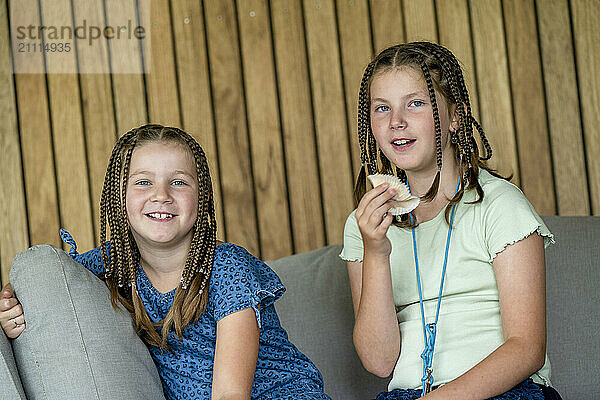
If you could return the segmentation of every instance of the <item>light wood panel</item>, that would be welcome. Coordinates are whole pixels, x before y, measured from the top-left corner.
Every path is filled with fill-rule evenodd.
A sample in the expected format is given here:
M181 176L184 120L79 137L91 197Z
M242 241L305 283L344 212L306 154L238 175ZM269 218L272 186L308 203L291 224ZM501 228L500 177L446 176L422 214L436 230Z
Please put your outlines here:
M552 215L556 213L554 190L548 190L554 187L548 132L541 66L539 57L540 53L536 25L535 7L533 0L504 0L503 6L510 70L511 84L517 139L520 170L521 186L525 194L538 212L544 215Z
M340 243L343 238L343 228L349 212L353 209L352 190L352 176L345 110L336 24L333 5L331 2L318 0L304 0L305 23L313 102L313 107L318 147L327 244Z
M297 2L289 2L285 0L271 0L271 13L275 50L275 57L279 100L284 142L294 247L294 252L303 252L322 247L325 243L322 203L311 101L310 85L301 5Z
M343 78L345 91L346 111L349 128L348 130L352 159L353 182L356 182L358 172L361 166L360 153L360 147L358 142L357 123L358 94L362 77L364 70L369 63L373 55L368 6L367 0L336 0L339 31L339 40L342 58Z
M224 222L218 159L217 154L217 143L214 126L206 45L204 17L201 3L195 0L183 0L172 3L173 21L177 59L177 68L183 128L195 138L203 148L207 157L212 180L217 226L217 237L221 239L225 238Z
M24 190L24 184L21 163L21 152L18 129L12 65L10 44L9 40L0 40L0 125L2 129L0 136L0 178L0 196L3 209L10 210L10 218L0 218L0 286L4 286L8 281L8 274L14 255L28 247L29 241L26 204ZM7 4L6 0L0 0L0 38L7 38L9 33L8 23Z
M210 65L213 100L221 175L221 183L227 240L244 246L254 254L259 255L260 245L257 225L256 208L254 194L254 184L248 139L244 93L240 60L237 21L233 0L215 2L209 1L204 2Z
M479 94L481 121L494 153L490 165L506 176L513 174L512 182L519 185L519 169L517 157L514 124L512 113L511 95L501 8L499 0L479 1L470 0L470 5L474 47L474 51L477 62L476 66Z
M536 4L541 47L547 110L550 133L555 183L555 191L557 195L558 211L560 215L588 215L590 211L585 160L580 119L580 114L568 4L566 0L551 0Z
M343 223L353 207L352 190L360 162L356 128L357 94L363 71L374 53L406 40L439 40L462 62L473 111L491 140L495 152L493 164L504 174L511 173L540 214L581 215L600 214L599 68L598 0L427 0L419 2L407 0L223 0L215 1L131 0L77 1L26 0L11 3L39 26L41 9L45 23L105 27L141 24L146 30L146 40L74 39L71 53L62 55L36 52L13 54L17 74L11 75L11 62L1 62L3 126L1 145L6 155L1 161L6 202L12 210L11 237L0 237L1 270L5 280L11 258L30 244L45 242L61 245L56 231L62 224L72 232L83 252L98 240L98 209L107 161L116 138L135 126L150 122L181 126L195 136L206 151L213 179L219 238L241 244L260 257L274 258L342 242ZM3 46L9 43L9 34L0 32ZM5 15L5 23L18 21ZM5 12L11 5L2 0Z
M90 203L87 165L85 155L85 146L78 75L72 73L78 69L75 52L44 52L48 72L47 77L53 143L60 213L60 226L76 235L78 245L83 249L95 248L94 229L92 222L92 208ZM70 0L42 0L40 4L43 23L52 26L70 26L72 19L71 4ZM50 39L45 35L45 44L62 43L62 39L56 40Z
M75 49L78 59L80 87L83 106L83 118L85 130L86 148L89 173L91 200L92 205L97 244L99 239L99 208L101 191L108 160L117 135L115 124L111 78L110 74L92 73L94 71L110 71L108 51L105 41L98 40L91 47L85 40L75 39ZM83 2L77 1L73 3L74 25L82 25L85 19L88 25L103 26L105 22L102 4L95 2ZM77 242L80 233L76 230L71 232ZM79 251L89 250L80 246Z
M40 73L15 75L21 144L22 159L24 171L30 240L31 244L46 243L61 246L58 233L59 225L59 210L57 194L53 151L47 93L46 76ZM39 6L37 0L24 0L10 12L12 20L27 21L34 26L40 26ZM44 71L43 53L36 51L13 54L15 71L23 71L30 66L33 71ZM16 18L17 13L21 14L21 18Z
M597 25L600 20L600 2L596 0L580 0L572 2L573 27L576 52L576 60L584 135L591 208L593 215L600 215L600 94L600 32Z
M150 6L150 36L149 49L145 51L146 56L144 60L146 68L146 84L148 100L149 119L150 123L156 123L168 126L181 126L179 103L179 96L176 77L175 55L173 49L173 36L171 24L169 0L140 1L140 13L148 12L146 7Z
M373 41L375 53L378 53L388 47L405 41L405 25L401 3L400 1L376 0L370 0L371 18L371 28L373 36Z
M116 127L119 136L133 128L147 123L148 119L143 75L142 50L141 43L135 39L113 40L108 41L110 53L110 65L112 73L112 87L114 95L114 100ZM136 0L105 0L106 16L107 25L115 27L127 26L130 20L134 27L138 23L143 27L148 27L149 13L144 14L144 9L140 14L140 21L137 19ZM145 32L146 36L143 40L149 40L150 32Z
M406 36L406 41L429 41L436 42L438 41L438 37L436 25L436 12L434 4L434 0L422 0L418 1L410 0L403 0L402 5L404 16Z
M291 253L292 247L284 163L275 78L269 9L265 0L247 0L237 3L237 12L240 29L241 47L248 121L254 176L254 190L258 206L257 210L261 249L261 256L266 259L276 259Z

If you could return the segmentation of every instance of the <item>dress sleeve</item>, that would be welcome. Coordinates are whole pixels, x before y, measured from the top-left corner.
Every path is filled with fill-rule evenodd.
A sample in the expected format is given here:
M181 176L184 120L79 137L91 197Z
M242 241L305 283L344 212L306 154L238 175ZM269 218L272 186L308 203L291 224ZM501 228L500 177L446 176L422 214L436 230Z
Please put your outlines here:
M216 322L230 314L250 307L255 311L259 328L261 327L260 310L271 305L284 294L285 288L277 275L264 263L250 254L246 249L229 243L218 245L210 278L209 299L209 304L212 303L211 311Z
M489 263L493 261L496 256L508 246L521 240L536 232L543 237L545 248L554 243L554 236L549 230L541 218L519 188L508 182L504 181L490 193L486 193L484 202L489 202L483 215L484 221L484 234L489 254Z
M71 247L67 254L76 262L82 265L96 276L104 273L105 271L101 254L101 246L81 254L78 253L77 248L77 244L69 232L64 229L60 229L60 235L63 242ZM109 255L110 243L107 243L107 253Z
M347 218L344 229L344 243L342 251L339 256L342 259L346 261L363 261L363 245L362 236L359 229L355 215L356 209Z

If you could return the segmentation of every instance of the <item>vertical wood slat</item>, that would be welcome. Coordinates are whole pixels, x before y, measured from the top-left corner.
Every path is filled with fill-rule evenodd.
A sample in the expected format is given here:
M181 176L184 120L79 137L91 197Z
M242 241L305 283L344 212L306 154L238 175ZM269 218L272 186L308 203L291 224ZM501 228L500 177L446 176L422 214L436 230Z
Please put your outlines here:
M317 0L304 0L304 9L313 103L313 109L317 138L325 219L327 244L342 243L345 220L353 208L352 191L352 176L350 154L346 129L346 121L339 53L334 11L332 2Z
M128 39L109 40L110 57L116 124L116 129L119 136L135 127L145 124L148 120L143 76L142 51L141 45L136 38ZM137 13L135 0L105 0L107 26L116 27L127 26L130 21L133 27L138 25ZM150 40L149 16L141 11L139 24L146 30L144 41Z
M3 209L10 210L10 218L0 218L0 286L4 286L8 281L8 275L14 256L18 253L25 250L29 245L24 184L21 166L21 151L19 141L17 121L17 113L14 93L13 70L12 72L10 41L3 38L8 39L8 25L7 4L6 0L0 0L0 58L0 124L3 128L0 134L0 188L0 195Z
M220 172L227 240L242 245L255 255L259 255L259 246L253 178L251 171L250 152L247 133L246 114L244 103L244 94L240 64L239 44L235 8L232 0L218 2L208 1L204 2L205 16L207 31L213 100L217 134Z
M207 56L205 43L205 28L203 18L202 4L195 0L184 0L172 2L173 24L177 58L177 68L183 128L194 137L202 147L208 160L212 183L217 224L217 237L222 240L225 236L222 200L217 154L217 146L214 129Z
M573 19L574 37L577 57L576 62L578 74L579 90L584 133L589 187L593 215L600 215L600 95L600 36L597 25L600 20L600 3L596 0L578 0L571 3Z
M59 225L58 203L55 174L46 81L44 74L38 73L30 74L15 74L19 114L20 130L27 203L28 207L28 218L31 244L48 243L61 247L58 233ZM34 26L40 26L39 6L37 0L23 0L18 5L12 4L11 19L16 20L16 15L20 14L24 17L18 21L27 21ZM44 71L43 54L39 52L33 52L13 53L15 71L21 71L27 68L27 64L33 67L35 71ZM41 43L41 38L37 40L30 40L29 43ZM16 37L14 31L12 37Z
M402 0L406 34L406 41L427 41L438 42L438 38L436 26L436 13L434 4L434 0L423 0L419 1L407 0Z
M77 238L78 245L84 249L93 248L95 244L86 160L79 83L77 77L73 72L78 70L74 51L67 52L44 52L48 72L47 77L53 140L61 219L60 224ZM55 1L44 0L40 1L43 24L47 26L70 26L72 22L71 2L67 0ZM62 39L54 40L45 35L45 44L62 43Z
M342 58L343 78L345 90L346 112L349 125L348 133L352 157L353 182L355 182L361 165L360 154L360 148L358 143L357 120L358 94L363 73L372 56L372 44L367 0L336 0L339 31L339 39Z
M167 126L180 126L179 94L177 90L177 84L175 60L173 45L169 0L140 1L140 13L148 13L146 7L150 6L150 42L145 42L144 61L146 68L146 86L148 99L149 121Z
M542 77L536 28L535 9L533 0L504 0L504 19L506 23L506 32L511 78L511 82L520 166L521 187L528 198L538 212L543 215L555 215L555 198L553 189L554 185L552 171Z
M511 93L506 56L505 37L502 22L502 13L499 0L491 1L476 1L470 0L473 28L473 39L475 51L480 104L481 122L494 152L490 164L502 174L507 175L513 174L512 182L519 185L519 171L514 126L512 114Z
M325 244L321 194L319 184L319 176L311 100L310 86L301 6L299 2L289 2L285 0L271 0L271 16L272 20L281 117L285 149L285 155L294 244L294 252L304 252L321 247Z
M551 142L558 209L559 215L588 215L590 210L588 196L587 175L585 167L579 104L568 7L567 0L554 0L536 3L541 47L547 109Z
M84 40L75 39L75 48L78 60L80 85L83 107L83 117L85 129L86 146L93 211L94 223L96 230L96 239L99 240L99 212L100 196L109 157L116 137L111 80L110 74L90 73L85 72L97 70L110 71L108 51L105 41L97 40L92 47ZM86 2L74 1L73 6L74 22L76 26L82 25L85 18L87 25L104 26L105 22L102 4L98 2ZM81 251L89 250L79 247Z
M445 0L443 1L436 1L438 20L439 42L451 50L461 64L465 81L469 94L473 117L480 121L479 114L478 93L476 84L475 73L475 65L473 51L468 4L468 0Z
M236 4L240 31L241 50L246 98L246 104L254 177L254 188L258 207L257 211L261 246L261 257L268 259L275 259L292 253L292 243L287 196L280 123L275 82L275 76L269 11L265 0L247 0Z
M376 0L370 0L371 18L371 28L373 33L374 53L376 54L388 47L405 41L405 31L403 13L400 1Z

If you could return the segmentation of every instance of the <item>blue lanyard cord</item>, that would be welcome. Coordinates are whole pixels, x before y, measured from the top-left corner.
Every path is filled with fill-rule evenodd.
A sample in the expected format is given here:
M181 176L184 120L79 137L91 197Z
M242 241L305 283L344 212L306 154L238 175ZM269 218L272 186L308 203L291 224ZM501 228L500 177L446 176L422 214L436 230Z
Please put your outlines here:
M422 321L424 344L424 349L421 355L423 362L423 374L421 379L422 383L422 395L426 395L427 390L425 389L433 384L432 365L437 329L437 322L438 322L444 283L452 229L455 212L456 204L452 206L446 245L439 292L438 297L436 314L434 323L426 324L420 276L416 241L415 228L411 229L412 233L414 257L419 296ZM459 191L460 180L458 181L455 193ZM414 218L410 214L411 224Z

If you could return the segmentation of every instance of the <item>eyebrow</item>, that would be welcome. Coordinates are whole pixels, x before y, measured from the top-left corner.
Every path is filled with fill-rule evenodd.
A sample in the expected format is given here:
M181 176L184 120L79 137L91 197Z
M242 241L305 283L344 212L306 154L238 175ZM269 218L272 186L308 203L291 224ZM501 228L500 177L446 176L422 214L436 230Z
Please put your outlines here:
M402 97L404 99L417 96L425 96L429 97L429 94L425 92L421 91L416 91L418 92L412 92ZM388 100L381 98L377 97L379 98L373 98L371 101L371 103L378 102L387 102Z
M135 171L129 174L130 178L131 177L139 175L153 175L154 173L150 171L146 170L138 170L140 171ZM179 174L188 176L193 178L193 175L189 173L182 170L175 170L174 173L174 175L179 175Z

